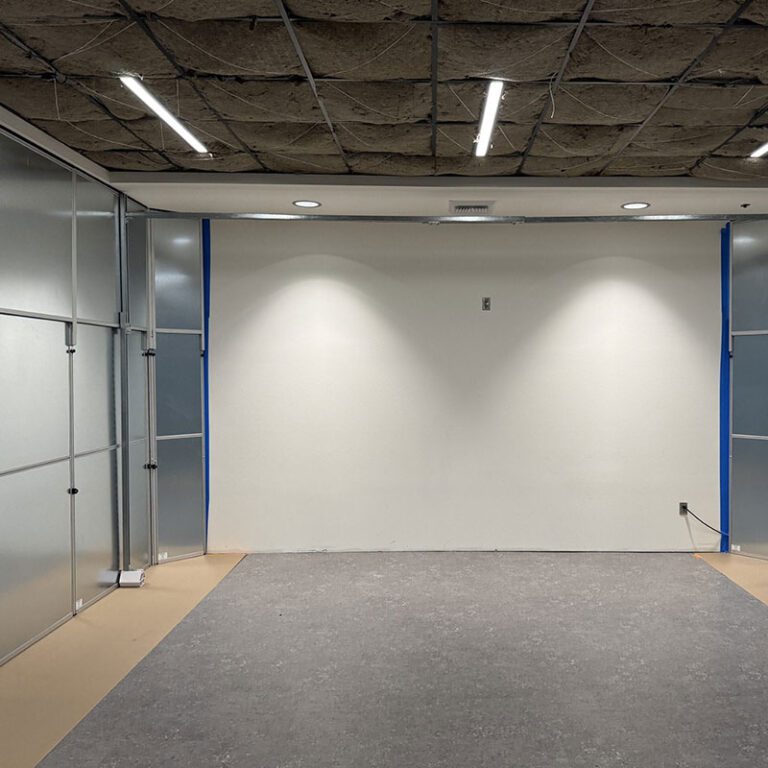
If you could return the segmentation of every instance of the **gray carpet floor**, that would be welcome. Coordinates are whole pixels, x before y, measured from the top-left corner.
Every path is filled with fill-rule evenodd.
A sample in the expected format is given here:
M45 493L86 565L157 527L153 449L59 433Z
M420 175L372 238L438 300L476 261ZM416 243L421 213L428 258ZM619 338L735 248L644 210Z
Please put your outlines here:
M768 765L768 608L690 555L640 554L397 553L248 556L41 764L45 768L146 768L152 766L259 768L571 768L754 768Z

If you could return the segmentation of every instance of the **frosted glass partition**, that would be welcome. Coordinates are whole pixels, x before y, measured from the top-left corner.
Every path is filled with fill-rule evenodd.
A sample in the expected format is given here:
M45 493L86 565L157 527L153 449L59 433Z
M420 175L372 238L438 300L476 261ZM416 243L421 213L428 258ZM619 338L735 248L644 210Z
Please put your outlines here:
M69 461L55 463L0 477L0 618L0 661L68 616L71 611L71 550L70 527Z
M736 223L733 227L732 275L732 331L768 330L768 221L756 221L754 222Z
M75 186L77 219L76 236L77 272L77 315L81 318L115 323L117 319L118 309L118 256L116 250L117 227L116 220L116 209L117 195L103 185L78 177Z
M158 561L158 531L162 534L163 555L172 558L205 550L201 352L203 348L201 229L199 221L132 218L146 209L99 182L4 134L0 127L0 437L0 663L114 587L119 567L144 567Z
M205 535L203 509L202 437L158 441L158 552L162 559L200 553L204 550Z
M148 324L148 222L144 219L129 219L126 228L126 239L128 312L130 324L137 327L146 328Z
M768 557L768 507L766 501L768 490L768 370L768 221L734 223L732 235L732 327L731 348L732 352L731 455L730 541L732 549L750 554Z
M130 568L141 568L150 564L151 557L149 475L146 466L148 459L148 443L146 439L131 442L129 448L129 456L128 479L130 504L129 519L129 558Z
M156 327L163 328L198 330L202 329L202 263L199 220L166 219L152 221L152 242L155 264Z
M153 219L150 225L151 250L153 255L156 339L156 355L154 359L155 411L157 446L156 499L157 554L159 559L178 557L205 551L205 515L203 469L202 360L203 349L201 224L197 220Z
M198 434L202 432L201 343L200 335L159 333L157 339L156 373L157 387L157 427L158 435Z
M768 496L768 441L734 438L732 449L732 492L731 541L745 553L768 557L768 507L765 502Z
M72 316L72 239L73 173L0 133L0 230L2 237L0 244L0 308L63 316Z
M734 434L768 436L768 335L734 336L733 343L733 404L732 427Z
M146 339L146 334L138 331L133 331L126 335L127 343L127 369L125 373L129 415L128 440L146 439L148 435L148 392L147 363L144 354Z
M64 323L9 315L0 315L0 391L0 420L3 436L0 440L0 472L19 467L63 457L69 455L69 410L68 357Z
M73 378L74 384L74 418L75 453L108 448L116 443L115 352L115 330L110 327L82 325L78 327L77 353L73 356L74 366Z
M87 604L115 584L117 576L118 556L116 450L107 450L76 458L74 464L76 485L79 490L76 499L75 556L76 588L75 599L80 606Z
M150 481L148 469L149 454L148 403L148 377L147 358L144 354L146 343L146 334L135 330L126 335L127 348L126 387L128 403L128 439L124 447L127 455L128 516L128 545L130 568L137 568L147 566L151 562Z
M119 496L122 481L117 461L120 449L119 322L122 309L118 193L97 181L89 179L0 132L0 360L0 618L0 662L114 586L119 556ZM143 254L145 298L149 258ZM148 418L145 402L142 415L146 426Z

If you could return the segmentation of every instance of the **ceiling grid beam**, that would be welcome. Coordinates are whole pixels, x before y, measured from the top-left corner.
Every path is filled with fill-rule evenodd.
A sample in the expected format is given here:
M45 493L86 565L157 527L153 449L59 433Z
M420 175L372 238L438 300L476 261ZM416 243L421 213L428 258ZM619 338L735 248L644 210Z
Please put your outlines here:
M550 81L549 94L551 101L551 108L554 112L554 99L571 59L572 54L583 32L595 0L587 0L582 12L579 23L575 30L565 54L561 65L553 80ZM549 100L542 110L532 131L527 144L523 152L521 163L517 173L521 173L526 162L538 137L550 107Z
M274 0L277 6L295 51L299 59L309 85L326 124L348 173L351 169L347 157L327 110L324 102L317 89L316 81L297 36L292 22L289 17L283 0Z
M439 27L439 0L431 0L431 25L430 29L431 39L431 65L430 74L431 96L430 124L431 130L430 143L433 165L433 175L437 174L437 143L438 121L438 65L439 43L438 35Z

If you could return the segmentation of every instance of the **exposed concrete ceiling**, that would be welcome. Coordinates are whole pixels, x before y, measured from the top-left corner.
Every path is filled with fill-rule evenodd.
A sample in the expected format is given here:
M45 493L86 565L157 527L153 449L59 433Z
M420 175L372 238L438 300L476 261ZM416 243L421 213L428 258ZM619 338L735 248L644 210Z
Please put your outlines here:
M0 104L107 169L131 171L188 171L409 176L686 176L735 182L768 181L768 159L750 160L748 154L768 137L768 0L492 0L285 0L285 19L278 0L4 0L0 5ZM118 83L119 72L143 75L149 88L203 140L213 156L196 155ZM507 81L493 146L487 159L474 158L471 151L489 78Z

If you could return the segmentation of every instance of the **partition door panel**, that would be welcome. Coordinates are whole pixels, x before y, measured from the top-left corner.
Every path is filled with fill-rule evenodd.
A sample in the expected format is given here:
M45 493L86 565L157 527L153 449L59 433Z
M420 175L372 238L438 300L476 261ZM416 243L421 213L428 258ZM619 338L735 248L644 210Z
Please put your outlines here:
M113 449L77 457L74 462L74 477L78 493L75 500L75 598L78 609L90 602L116 583L118 562L117 497L117 450Z
M72 239L73 173L6 137L0 134L0 176L5 193L0 198L0 230L2 234L0 280L0 308L67 317L72 316Z
M0 472L50 460L67 457L69 453L69 357L67 353L65 323L8 315L0 315L0 390L0 422L4 436L0 441Z
M732 549L750 554L768 557L768 463L768 220L733 224L731 315L731 352L732 356L730 541Z
M35 468L0 476L0 661L71 614L71 534L69 485L70 481L69 461L65 460Z

